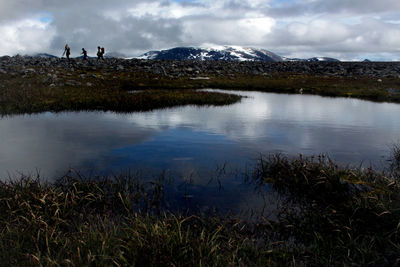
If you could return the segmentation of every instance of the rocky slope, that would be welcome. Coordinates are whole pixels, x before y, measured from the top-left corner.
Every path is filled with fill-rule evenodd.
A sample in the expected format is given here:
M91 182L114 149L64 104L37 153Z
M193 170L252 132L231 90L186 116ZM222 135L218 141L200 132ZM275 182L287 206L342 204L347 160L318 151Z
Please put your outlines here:
M73 71L77 69L100 70L105 73L119 71L130 72L143 71L173 78L185 76L194 77L201 77L209 75L225 75L229 76L237 74L260 75L267 76L279 73L307 74L312 75L356 77L357 76L382 78L385 77L400 77L400 62L309 62L303 61L287 62L245 61L241 62L235 61L207 61L185 60L156 60L122 59L113 58L99 61L92 59L85 61L81 59L73 59L69 62L63 58L54 58L24 57L18 56L10 57L0 57L0 74L19 75L27 75L35 73L47 76L51 79L55 69L65 69L68 71Z

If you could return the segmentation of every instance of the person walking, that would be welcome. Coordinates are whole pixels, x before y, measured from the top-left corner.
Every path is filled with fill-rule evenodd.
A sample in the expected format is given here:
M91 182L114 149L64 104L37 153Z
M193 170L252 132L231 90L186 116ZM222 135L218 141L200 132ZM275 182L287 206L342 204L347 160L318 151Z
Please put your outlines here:
M83 54L83 60L87 60L88 59L87 55L87 51L83 48L82 49L82 53L80 54Z
M104 61L104 56L103 58L104 52L104 48L102 48L99 46L98 45L98 49L97 56L98 56L97 60L103 59Z
M65 54L68 61L70 61L70 57L69 59L70 53L70 48L68 44L66 44L65 47L62 57L63 55L64 57L64 53Z

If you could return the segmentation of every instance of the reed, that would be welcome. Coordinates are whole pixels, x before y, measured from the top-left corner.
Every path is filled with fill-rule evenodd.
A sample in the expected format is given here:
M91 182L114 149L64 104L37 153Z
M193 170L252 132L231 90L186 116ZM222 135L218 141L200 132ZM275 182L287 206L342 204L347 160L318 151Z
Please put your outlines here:
M289 245L292 257L299 263L316 266L357 265L390 266L398 264L400 243L399 236L400 206L398 177L392 172L381 172L370 169L359 169L338 167L335 163L323 156L307 158L301 157L292 160L280 155L275 155L267 160L261 159L258 164L253 177L258 184L268 183L283 196L281 209L276 226L277 235Z
M246 265L256 263L265 263L262 250L258 250L248 226L232 218L196 215L187 216L171 213L165 209L161 209L163 198L162 182L150 183L141 183L135 178L122 176L110 178L87 178L66 176L52 184L44 183L37 177L23 177L18 181L0 184L0 206L2 210L0 218L0 263L7 265L49 265L85 266L89 265L104 266L114 265L118 266L125 265L153 266L163 264L179 266L229 265Z
M22 177L18 181L0 182L0 262L6 265L65 266L110 266L142 265L207 266L348 266L352 265L391 266L398 264L400 252L399 228L400 214L400 189L397 176L390 170L380 171L338 166L326 156L289 158L281 155L274 155L259 160L251 173L250 181L254 184L255 192L262 192L267 184L278 192L279 202L275 218L260 217L256 220L248 220L232 215L214 213L206 214L195 212L185 213L170 206L165 194L167 179L162 175L154 182L144 182L143 176L123 175L111 177L84 177L76 173L69 173L53 183L42 182L39 177Z

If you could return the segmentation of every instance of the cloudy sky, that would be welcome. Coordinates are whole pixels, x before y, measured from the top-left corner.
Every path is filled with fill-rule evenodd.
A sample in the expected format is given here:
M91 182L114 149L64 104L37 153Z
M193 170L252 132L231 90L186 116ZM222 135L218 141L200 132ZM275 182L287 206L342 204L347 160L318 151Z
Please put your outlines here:
M107 0L0 0L0 55L29 54L45 52L60 56L66 42L72 47L72 56L79 54L83 46L94 56L97 45L105 46L107 52L120 52L130 56L136 56L148 51L184 46L237 45L268 49L282 56L293 57L329 56L345 60L361 60L365 58L376 60L400 60L400 0L394 0Z

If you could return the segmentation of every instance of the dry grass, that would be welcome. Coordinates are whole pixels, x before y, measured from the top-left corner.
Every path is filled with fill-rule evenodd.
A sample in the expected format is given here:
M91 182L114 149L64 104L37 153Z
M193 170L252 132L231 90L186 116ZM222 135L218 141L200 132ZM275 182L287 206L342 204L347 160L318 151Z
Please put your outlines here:
M128 265L151 266L161 265L182 266L302 266L392 266L398 264L400 252L399 232L400 210L400 187L393 173L339 167L325 157L291 159L276 155L259 161L253 172L253 181L257 190L261 190L269 183L280 195L282 204L278 210L278 217L273 220L262 218L256 221L244 221L233 216L221 216L217 214L196 214L188 215L172 212L165 201L163 180L151 183L142 183L139 178L124 176L88 179L69 174L52 184L40 182L39 178L22 177L19 181L0 183L0 262L5 265L64 266L124 266Z

